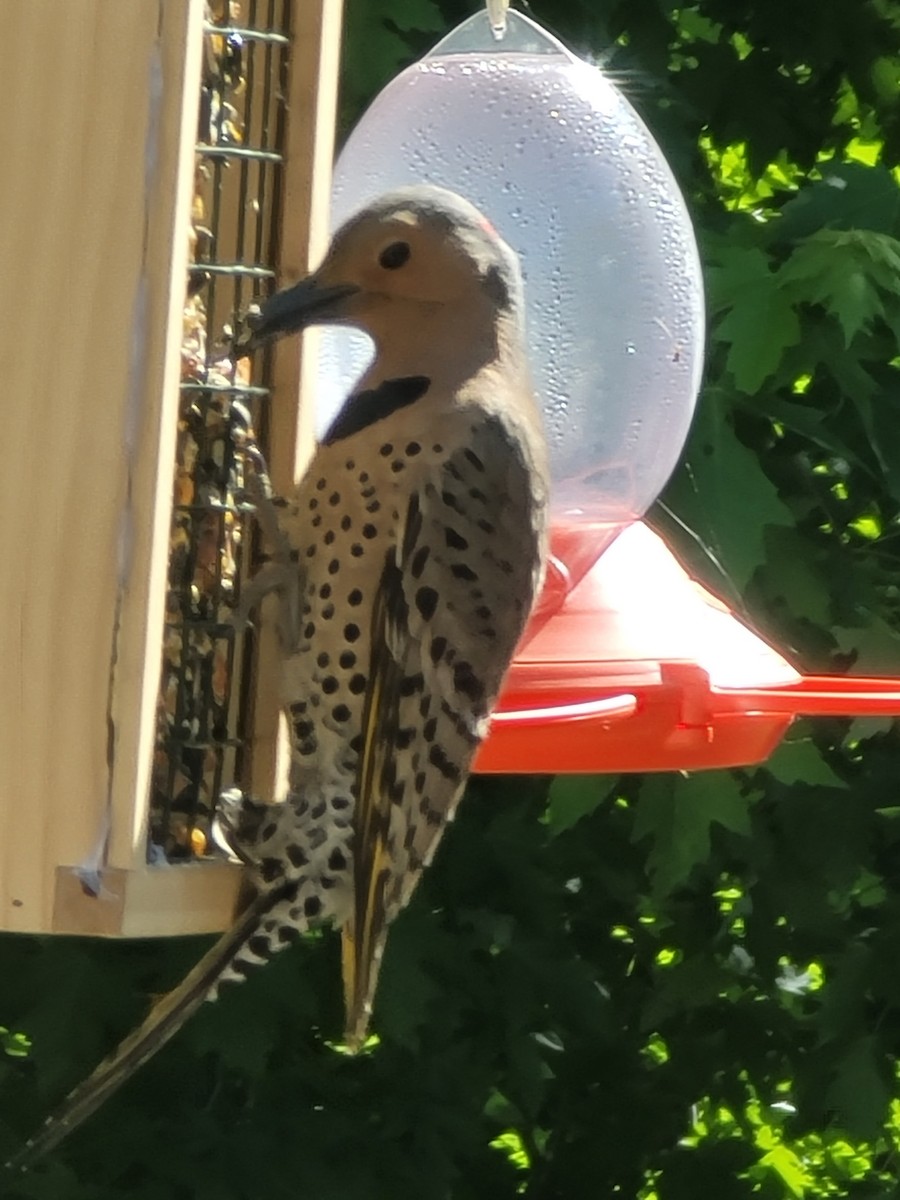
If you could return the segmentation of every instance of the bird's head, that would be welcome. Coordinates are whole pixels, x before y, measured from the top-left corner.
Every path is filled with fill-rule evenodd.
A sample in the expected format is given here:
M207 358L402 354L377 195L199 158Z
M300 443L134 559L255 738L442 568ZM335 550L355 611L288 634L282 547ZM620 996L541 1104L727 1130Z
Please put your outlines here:
M411 325L407 333L414 338L421 323L434 316L452 325L462 317L488 325L505 313L517 318L521 307L521 279L516 256L477 208L451 191L431 186L415 186L388 193L361 210L339 229L320 268L308 278L273 295L248 321L250 335L237 347L242 356L267 343L314 324L343 323L359 327L380 343L391 326Z

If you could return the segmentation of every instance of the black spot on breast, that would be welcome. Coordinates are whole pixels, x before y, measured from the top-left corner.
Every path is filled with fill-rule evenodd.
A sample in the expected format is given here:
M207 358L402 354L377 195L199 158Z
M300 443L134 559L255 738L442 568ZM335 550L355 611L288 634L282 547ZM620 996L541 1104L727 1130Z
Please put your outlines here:
M422 587L418 589L415 596L415 603L421 615L425 620L429 620L433 617L437 607L438 598L438 594L436 590L430 587Z
M454 529L449 526L445 528L445 539L447 547L452 549L464 551L470 547L468 541Z
M250 938L246 944L251 953L258 958L266 959L270 956L271 952L269 940L264 934L257 934Z
M349 691L354 695L360 695L365 691L367 683L365 675L358 673L352 676L348 685Z
M277 934L279 941L286 945L294 943L301 937L301 930L296 924L288 923L280 926Z
M372 524L365 524L362 528L362 533L363 537L370 540L376 538L378 531L376 526Z
M405 449L405 452L408 457L413 457L417 455L421 452L421 445L417 442L413 441L408 443Z
M353 623L348 623L344 628L344 637L346 641L352 643L359 639L360 633L359 627Z
M432 742L435 736L437 727L437 722L436 718L432 717L423 725L423 737L428 742Z
M343 871L347 865L347 861L345 855L339 848L334 848L331 853L328 860L328 868L333 871Z
M353 589L348 595L347 599L349 605L355 607L361 604L363 598L361 590L357 589Z
M321 913L322 903L320 897L313 895L307 897L304 901L303 908L305 916L309 919L314 919Z
M422 545L415 553L412 558L410 565L410 570L413 578L419 579L421 576L430 553L428 545Z
M473 467L480 472L484 472L485 466L483 462L475 452L470 448L466 448L463 453L466 458Z
M327 676L322 682L321 686L324 694L329 695L336 693L338 690L339 685L337 679L333 676Z
M351 669L356 663L356 656L354 652L350 651L343 651L339 658L339 665L344 669Z
M386 443L380 447L379 453L384 457L389 457L393 452L394 448L391 443Z
M429 649L432 662L436 665L444 655L447 645L447 638L439 636L433 638Z
M285 851L287 856L292 865L297 868L300 868L308 865L308 857L301 847L295 844L287 844Z
M454 763L450 761L442 747L438 743L431 746L429 753L429 761L441 774L445 778L452 781L458 781L460 777L460 770Z
M409 376L386 381L376 388L357 393L349 397L323 439L323 445L330 445L361 431L420 399L427 391L430 385L430 378L423 376Z
M332 715L335 721L342 723L348 721L351 715L350 710L346 704L337 704L332 711Z
M461 563L451 565L451 572L455 578L471 582L477 581L478 576L467 564Z
M398 690L401 697L410 697L421 691L424 686L424 678L421 672L405 677L400 684Z
M269 883L280 877L283 873L283 864L281 858L267 857L261 860L259 868L260 876L264 882Z
M324 669L329 665L330 658L327 652L323 652L318 653L316 661L318 666Z
M352 524L352 520L350 516L346 515L341 518L341 527L342 531L347 532L351 528Z
M485 691L484 685L476 675L470 663L461 660L453 668L454 685L457 690L476 702L483 699Z
M414 737L414 728L406 727L397 731L395 742L397 750L404 750L408 749L412 742Z

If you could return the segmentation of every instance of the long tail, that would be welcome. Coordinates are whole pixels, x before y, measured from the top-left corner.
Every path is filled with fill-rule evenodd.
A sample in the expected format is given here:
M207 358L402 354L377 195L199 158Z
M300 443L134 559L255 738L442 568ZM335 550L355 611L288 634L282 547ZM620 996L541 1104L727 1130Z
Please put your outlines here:
M127 1078L168 1042L205 1000L215 998L218 983L225 977L236 981L244 977L244 972L236 969L250 961L261 962L264 956L255 951L261 940L254 940L254 949L248 953L247 944L260 929L262 920L283 898L284 889L275 889L257 895L230 930L216 943L176 988L157 1001L143 1023L125 1038L112 1055L101 1063L90 1076L77 1086L43 1126L6 1165L8 1169L23 1171L56 1146L110 1097Z

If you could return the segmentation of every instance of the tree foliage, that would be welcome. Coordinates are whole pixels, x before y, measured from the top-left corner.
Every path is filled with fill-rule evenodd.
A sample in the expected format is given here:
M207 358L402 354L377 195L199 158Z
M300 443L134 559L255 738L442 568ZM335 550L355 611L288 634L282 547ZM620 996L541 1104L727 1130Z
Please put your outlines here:
M710 774L477 781L430 874L394 929L375 1017L380 1040L356 1060L341 1053L338 952L332 935L313 936L204 1012L42 1169L4 1188L2 1195L73 1200L258 1200L484 1200L522 1195L548 1200L617 1195L652 1200L895 1196L900 1129L900 737L889 721L802 722L765 766ZM692 567L808 670L900 672L900 271L900 4L891 0L696 0L547 0L534 15L612 73L660 139L692 207L703 249L711 318L705 390L684 460L653 516ZM0 948L0 1149L14 1146L139 1016L148 996L172 985L201 953L201 941L123 944L5 937ZM348 0L343 122L346 126L380 85L472 9L464 0Z

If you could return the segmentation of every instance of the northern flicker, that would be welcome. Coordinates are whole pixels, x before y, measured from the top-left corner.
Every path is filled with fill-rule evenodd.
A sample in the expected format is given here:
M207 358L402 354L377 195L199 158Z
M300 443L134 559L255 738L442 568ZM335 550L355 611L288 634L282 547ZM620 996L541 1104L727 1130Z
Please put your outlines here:
M301 483L277 514L279 547L269 585L280 593L281 697L291 728L290 790L283 804L262 804L228 795L219 814L224 838L248 869L257 894L248 908L177 989L156 1004L141 1027L75 1091L15 1162L20 1166L53 1146L158 1049L225 980L239 980L310 927L327 921L341 926L348 1043L357 1048L365 1039L387 926L408 900L453 814L544 572L548 488L546 449L529 379L523 337L521 281L517 258L477 209L449 191L424 185L386 194L341 227L319 269L309 278L276 294L253 320L242 354L315 323L347 323L365 330L375 345L375 360L326 433Z

